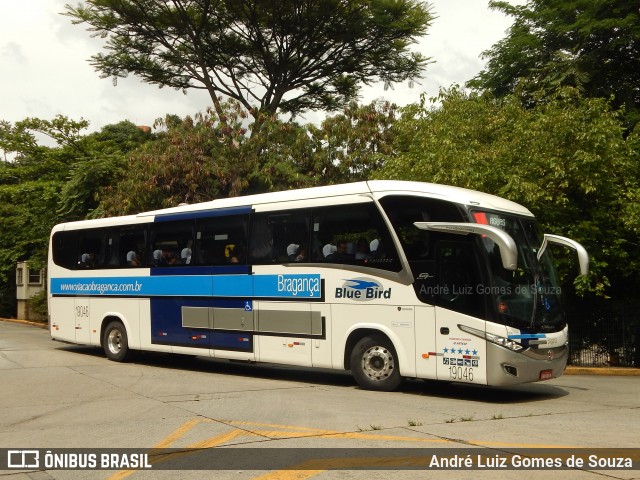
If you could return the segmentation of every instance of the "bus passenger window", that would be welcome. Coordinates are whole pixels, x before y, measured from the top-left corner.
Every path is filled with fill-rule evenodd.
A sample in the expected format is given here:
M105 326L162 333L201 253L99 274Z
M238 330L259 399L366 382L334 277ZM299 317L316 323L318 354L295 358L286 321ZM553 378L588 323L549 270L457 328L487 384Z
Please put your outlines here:
M309 212L304 210L293 210L289 211L266 212L253 215L252 222L249 257L251 262L256 264L305 262L306 248L308 237Z
M228 264L246 264L246 252L248 215L232 215L209 218L198 220L196 230L196 248L192 255L192 263L200 265L208 265L212 266Z
M112 247L113 251L111 255L114 266L122 268L133 268L142 267L144 263L146 238L146 226L135 225L137 226L130 226L122 227L115 231L112 236L114 244Z
M183 249L190 249L193 245L193 221L188 221L165 222L153 224L151 228L149 250L148 257L149 265L155 267L167 267L180 265L184 265L185 259L182 255Z
M84 231L80 238L79 250L77 254L77 268L83 269L102 268L107 266L106 257L107 259L106 251L107 245L108 229L91 230Z
M327 263L361 265L373 268L395 271L401 270L399 258L385 223L373 202L343 206L327 207L314 209L313 217L312 246L310 254L311 261Z
M75 230L70 231L64 231L56 232L53 236L52 242L53 260L55 264L67 269L73 269L77 268L77 260L78 244L81 231Z

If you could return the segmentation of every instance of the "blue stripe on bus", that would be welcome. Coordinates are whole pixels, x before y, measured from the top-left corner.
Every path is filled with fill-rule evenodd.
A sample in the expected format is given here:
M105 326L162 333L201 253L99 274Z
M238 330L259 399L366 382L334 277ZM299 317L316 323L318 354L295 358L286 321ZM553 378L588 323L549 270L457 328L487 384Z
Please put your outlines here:
M244 206L242 207L238 207L208 210L162 214L157 214L154 219L155 222L165 222L183 220L188 220L202 218L210 218L214 217L247 214L251 213L251 206Z
M537 339L546 338L546 334L516 334L512 335L508 335L508 339L512 340L519 339Z
M80 277L64 278L51 278L50 289L52 295L157 297L175 296L192 297L236 297L259 298L308 299L322 299L321 278L319 274L272 274L270 275L183 275L132 277L104 277L84 278Z

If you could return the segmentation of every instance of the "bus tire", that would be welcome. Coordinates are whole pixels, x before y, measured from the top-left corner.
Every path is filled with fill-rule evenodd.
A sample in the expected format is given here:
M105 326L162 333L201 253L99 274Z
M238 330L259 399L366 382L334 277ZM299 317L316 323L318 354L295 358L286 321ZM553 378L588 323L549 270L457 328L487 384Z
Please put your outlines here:
M355 379L361 388L369 390L386 391L391 391L397 388L402 382L396 353L391 342L385 336L379 335L371 335L363 338L356 343L351 353L350 362L352 374Z
M102 343L104 351L108 359L119 362L125 362L129 356L128 339L126 330L123 324L118 321L111 321L104 330L103 341Z

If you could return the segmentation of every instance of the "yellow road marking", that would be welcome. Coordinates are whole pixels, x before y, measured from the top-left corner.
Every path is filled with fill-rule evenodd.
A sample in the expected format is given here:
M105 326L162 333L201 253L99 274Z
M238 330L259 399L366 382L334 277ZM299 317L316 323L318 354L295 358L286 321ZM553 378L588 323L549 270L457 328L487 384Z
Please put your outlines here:
M330 438L382 440L395 441L409 441L423 443L448 443L448 440L434 439L425 439L413 437L406 437L358 432L340 432L333 430L328 430L286 425L251 422L229 421L225 424L255 426L278 428L283 430L244 430L236 429L190 445L184 448L190 449L209 448L221 445L233 439L244 436L263 436L269 438L301 438L321 435ZM197 418L187 421L158 443L148 453L153 456L155 450L169 447L200 423L208 423L217 421L213 419ZM186 451L160 455L153 459L154 464L182 457L192 452ZM133 474L136 470L122 470L111 476L108 480L122 480ZM306 477L311 472L307 470L303 473ZM320 473L325 470L318 470L314 475ZM287 471L288 475L293 472Z
M183 424L157 444L153 447L158 449L170 447L173 443L181 438L190 430L197 425L202 422L202 418L196 418L188 421Z
M211 448L225 443L235 438L242 436L256 436L255 434L242 430L237 429L231 431L191 445L187 448Z
M288 425L238 421L226 421L204 418L196 418L187 421L158 443L148 453L154 456L154 450L159 450L152 462L155 464L182 457L194 453L197 449L217 447L239 437L293 438L324 437L332 439L347 439L426 443L457 443L450 440L437 438L426 438L359 432L346 432ZM284 470L274 471L256 478L256 480L304 480L331 469L382 467L387 468L428 465L431 456L417 456L415 457L382 457L311 459ZM159 454L161 449L168 448L199 424L214 422L230 426L241 426L266 427L270 430L254 429L235 429L186 446L184 451L167 454ZM477 441L464 442L470 446L525 448L580 448L567 446ZM121 470L107 480L122 480L137 471L135 470ZM194 452L188 451L193 448Z
M166 448L170 447L173 443L181 438L190 430L197 425L202 422L202 418L195 418L187 421L158 443L152 448L149 454L153 455L154 450ZM135 470L122 470L107 478L110 480L121 480L135 473Z
M225 422L227 423L235 425L241 425L254 426L267 427L296 430L314 432L332 432L334 431L308 427L296 426L276 424L260 423L256 422L236 421L233 420Z

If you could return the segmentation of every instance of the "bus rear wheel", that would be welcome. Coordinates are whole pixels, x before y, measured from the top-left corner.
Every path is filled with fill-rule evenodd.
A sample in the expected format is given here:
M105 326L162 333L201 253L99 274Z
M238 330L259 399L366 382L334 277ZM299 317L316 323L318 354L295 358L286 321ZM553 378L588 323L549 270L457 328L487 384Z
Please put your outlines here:
M126 361L129 356L128 339L126 330L123 324L118 321L113 321L109 323L104 331L102 345L107 358L114 361L121 362Z
M351 370L354 377L358 384L364 389L382 391L391 391L397 388L403 380L400 375L396 352L391 343L386 337L379 335L371 335L363 338L356 343L351 353Z

